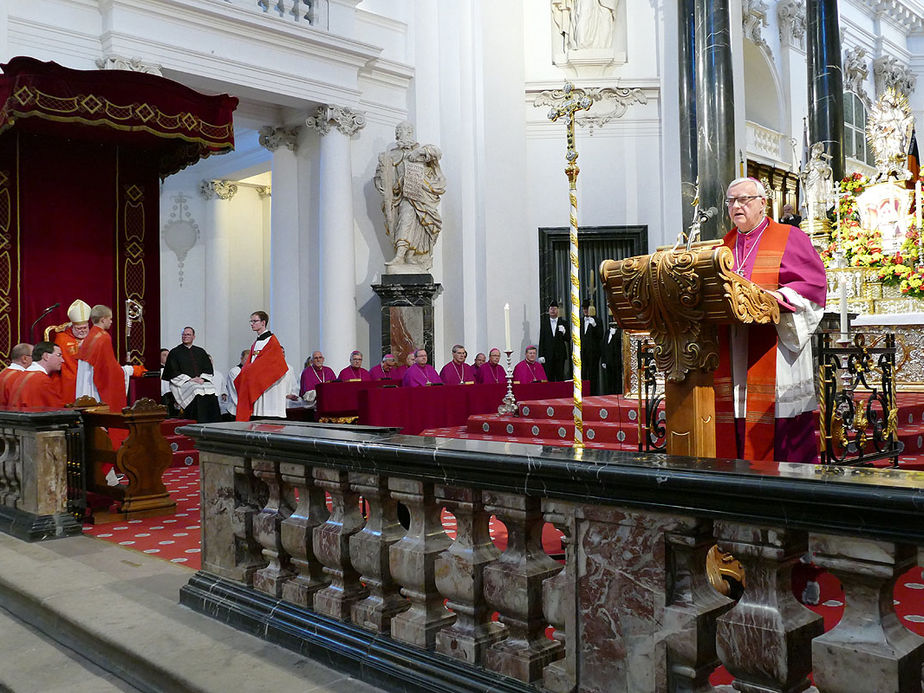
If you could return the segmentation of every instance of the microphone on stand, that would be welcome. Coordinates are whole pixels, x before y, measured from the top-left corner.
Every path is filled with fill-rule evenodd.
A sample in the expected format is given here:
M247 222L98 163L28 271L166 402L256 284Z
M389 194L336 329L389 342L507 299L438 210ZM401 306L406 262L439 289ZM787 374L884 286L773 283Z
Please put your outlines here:
M46 316L53 310L60 306L60 302L57 302L52 305L46 308L40 315L32 324L30 328L30 339L33 343L33 345L35 341L34 336L34 329L37 324Z

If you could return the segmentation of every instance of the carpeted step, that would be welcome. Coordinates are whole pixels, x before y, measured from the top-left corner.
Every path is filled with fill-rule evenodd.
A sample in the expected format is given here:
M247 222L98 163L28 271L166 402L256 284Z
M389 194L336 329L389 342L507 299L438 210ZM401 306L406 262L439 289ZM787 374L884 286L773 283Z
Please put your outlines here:
M170 467L187 467L199 464L199 452L196 450L177 450L172 453L172 462Z
M560 444L570 443L574 435L574 426L573 421L541 419L492 415L470 416L465 430L470 434L513 437L525 443ZM637 426L584 420L584 441L618 448L633 449L637 448L638 436Z
M582 414L584 422L620 422L635 423L637 417L638 405L637 400L625 398L620 395L588 397L583 400L582 407ZM519 403L519 412L521 417L536 419L547 419L569 421L573 418L573 400L569 398L526 401Z
M165 437L174 436L180 436L181 434L176 433L176 428L184 426L188 424L196 424L195 420L175 418L168 418L161 422L161 429L162 433Z

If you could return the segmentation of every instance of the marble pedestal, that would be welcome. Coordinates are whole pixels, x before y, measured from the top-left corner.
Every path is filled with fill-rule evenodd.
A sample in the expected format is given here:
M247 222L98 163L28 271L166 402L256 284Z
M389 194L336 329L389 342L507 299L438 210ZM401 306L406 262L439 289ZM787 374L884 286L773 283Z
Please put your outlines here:
M441 284L433 282L433 277L429 274L402 274L392 275L384 274L381 284L373 284L372 288L380 298L382 307L382 354L393 353L400 364L404 364L406 356L417 348L425 348L432 358L434 338L434 324L433 301L442 291ZM369 361L378 362L380 356Z

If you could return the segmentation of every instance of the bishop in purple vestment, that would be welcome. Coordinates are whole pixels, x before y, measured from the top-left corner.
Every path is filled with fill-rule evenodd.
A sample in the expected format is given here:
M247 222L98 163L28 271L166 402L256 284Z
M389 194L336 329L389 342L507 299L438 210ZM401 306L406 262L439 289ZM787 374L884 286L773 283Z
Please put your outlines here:
M480 384L499 384L506 383L506 371L504 367L499 364L501 354L499 349L493 347L489 353L488 361L480 367L476 376L476 382Z
M371 380L380 381L382 380L395 381L400 384L402 375L399 371L395 357L389 353L383 357L381 364L374 366L370 371Z
M513 373L513 383L519 383L546 382L547 378L543 366L537 360L538 353L536 346L528 346L525 352L525 359L518 363L515 367Z
M338 376L338 380L342 382L365 381L370 381L372 378L368 370L362 367L363 357L362 353L354 350L350 355L350 365L343 369Z
M403 376L402 385L406 387L412 387L432 385L441 385L442 381L439 375L433 367L427 364L428 356L425 349L419 349L414 352L415 356L415 363L409 367Z
M325 359L323 355L320 351L315 351L312 355L310 362L301 373L299 395L304 396L307 391L314 391L320 383L331 382L336 379L335 374L331 368L324 366Z
M475 372L472 366L466 363L465 360L467 353L464 346L458 344L453 346L452 351L452 360L444 366L440 372L440 378L444 384L448 385L467 384L474 384L475 380Z

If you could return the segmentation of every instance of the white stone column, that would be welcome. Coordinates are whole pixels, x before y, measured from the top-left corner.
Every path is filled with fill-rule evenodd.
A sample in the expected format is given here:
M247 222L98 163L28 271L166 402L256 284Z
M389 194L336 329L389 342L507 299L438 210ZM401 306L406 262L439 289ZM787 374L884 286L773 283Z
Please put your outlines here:
M232 198L238 193L238 186L231 182L220 180L202 180L198 189L203 198L209 202L209 222L206 229L204 286L205 292L204 320L202 325L193 327L197 330L198 346L206 346L213 358L216 368L226 373L233 350L228 347L231 317L228 306L228 298L230 294L230 241L227 222ZM175 338L169 344L174 344Z
M268 306L242 307L244 312L265 309L270 315L269 329L276 335L286 352L287 361L296 368L305 360L300 342L301 330L301 301L299 264L300 244L299 221L299 198L297 153L298 127L266 127L260 128L259 141L262 146L272 152L272 193L270 207L270 298Z
M346 365L350 351L358 348L356 323L357 318L353 194L350 139L365 125L365 114L344 107L329 105L319 108L317 113L306 121L308 126L317 129L320 134L319 161L319 240L320 298L319 307L321 348L330 363Z

